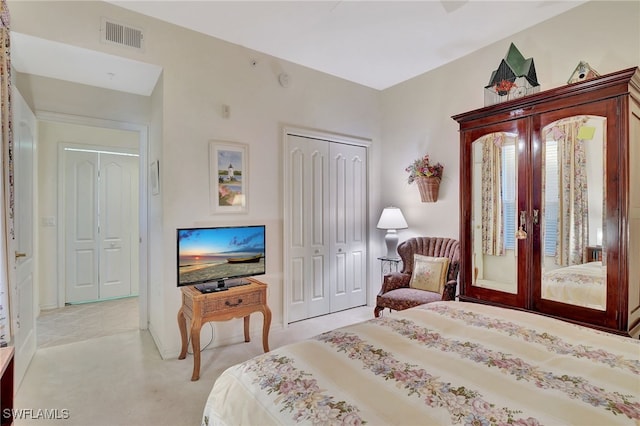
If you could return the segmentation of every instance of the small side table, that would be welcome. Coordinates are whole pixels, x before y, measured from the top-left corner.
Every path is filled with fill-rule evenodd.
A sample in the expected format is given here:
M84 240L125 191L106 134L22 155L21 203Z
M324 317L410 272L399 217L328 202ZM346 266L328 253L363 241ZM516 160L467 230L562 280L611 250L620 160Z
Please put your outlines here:
M586 246L585 249L583 262L588 263L586 262L602 261L602 246Z
M196 382L199 378L200 362L200 331L203 324L212 321L224 321L242 317L244 321L244 332L245 342L250 342L249 327L250 314L254 312L263 312L263 348L265 353L269 352L268 337L271 320L271 312L267 304L267 284L249 277L250 284L230 288L226 291L203 294L192 286L181 287L182 295L182 305L177 316L177 320L181 335L182 345L179 359L185 359L188 345L187 320L191 323L190 332L194 361L193 373L191 380Z
M392 272L399 272L400 267L401 259L400 257L380 257L377 259L381 261L381 272L383 276Z

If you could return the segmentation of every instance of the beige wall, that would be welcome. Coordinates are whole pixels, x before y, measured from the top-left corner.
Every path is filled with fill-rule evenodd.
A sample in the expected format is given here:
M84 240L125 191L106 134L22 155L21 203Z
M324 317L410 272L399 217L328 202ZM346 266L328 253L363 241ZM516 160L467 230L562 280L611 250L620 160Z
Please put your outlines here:
M380 123L377 91L162 22L102 2L35 2L9 1L13 31L156 64L163 68L161 80L151 97L148 107L150 144L148 161L160 160L161 194L149 197L149 298L150 328L162 356L176 356L179 351L180 341L175 318L180 302L180 291L176 288L175 253L175 228L188 226L234 224L267 224L268 274L262 278L269 283L269 303L273 312L273 325L282 324L282 186L281 162L282 126L287 125L316 129L373 140L371 157L376 158ZM249 195L249 213L240 215L212 215L209 208L208 143L212 139L248 143L250 156ZM99 43L99 23L103 16L144 29L146 46L143 53ZM216 324L216 343L242 340L242 327L233 322ZM285 89L278 84L277 75L284 70L291 76L292 85ZM231 117L225 120L221 113L222 104L231 105ZM258 59L257 67L251 66L250 58ZM380 176L372 166L371 176ZM74 106L64 104L67 111Z
M541 90L564 85L580 61L586 61L597 71L602 74L640 65L640 2L623 1L617 2L589 2L557 17L532 27L453 62L386 90L381 94L382 124L382 152L384 177L380 188L384 205L394 205L402 208L410 228L399 232L401 241L416 234L459 238L459 140L457 123L450 117L456 114L484 107L483 89L505 55L512 41L524 56L533 57ZM427 153L445 165L438 203L420 203L417 186L406 184L404 168L416 158Z

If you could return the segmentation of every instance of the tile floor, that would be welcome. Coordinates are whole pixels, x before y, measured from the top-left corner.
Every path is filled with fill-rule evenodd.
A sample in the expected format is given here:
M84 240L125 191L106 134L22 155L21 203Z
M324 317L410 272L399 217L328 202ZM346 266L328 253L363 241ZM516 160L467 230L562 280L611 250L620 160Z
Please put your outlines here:
M133 298L94 304L70 306L42 314L38 321L40 345L18 390L14 403L14 409L47 409L69 414L67 418L50 421L39 419L15 419L15 426L51 424L69 426L94 426L199 425L204 404L215 378L227 367L262 353L261 339L205 350L201 356L201 376L199 381L190 382L193 365L191 355L184 360L161 358L149 332L137 329L137 300ZM272 349L342 326L368 319L373 317L373 307L361 307L292 324L286 328L272 326L269 341ZM110 323L120 318L121 323Z

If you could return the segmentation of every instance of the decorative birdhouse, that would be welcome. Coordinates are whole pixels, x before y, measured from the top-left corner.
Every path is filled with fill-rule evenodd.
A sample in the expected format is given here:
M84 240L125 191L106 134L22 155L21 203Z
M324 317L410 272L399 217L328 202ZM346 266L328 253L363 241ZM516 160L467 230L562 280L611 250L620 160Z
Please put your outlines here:
M592 79L597 77L600 75L587 63L581 60L573 72L567 83L571 84Z
M528 57L526 60L512 42L506 56L500 63L499 68L492 72L490 82L485 88L485 106L487 106L514 99L540 91L540 86L538 82L533 59Z

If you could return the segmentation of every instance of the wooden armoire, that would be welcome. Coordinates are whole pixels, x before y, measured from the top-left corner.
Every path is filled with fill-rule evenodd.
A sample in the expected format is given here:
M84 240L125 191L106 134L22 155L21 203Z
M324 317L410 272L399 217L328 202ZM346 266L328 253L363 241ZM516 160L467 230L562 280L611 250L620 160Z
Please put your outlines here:
M539 313L614 333L637 337L640 332L640 70L636 67L453 116L460 128L460 235L462 256L460 275L460 300L491 304Z

